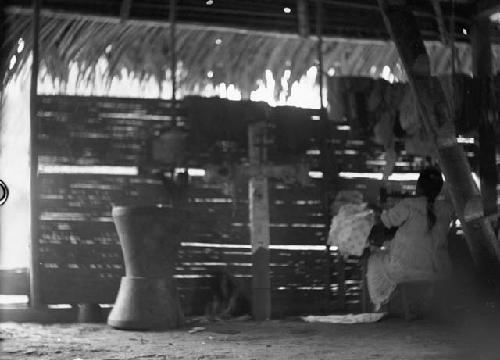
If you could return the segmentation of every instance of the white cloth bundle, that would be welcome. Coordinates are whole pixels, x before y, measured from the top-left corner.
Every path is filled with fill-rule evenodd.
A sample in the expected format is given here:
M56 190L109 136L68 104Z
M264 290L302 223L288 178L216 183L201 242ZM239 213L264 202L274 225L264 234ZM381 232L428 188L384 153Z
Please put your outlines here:
M374 222L373 211L366 208L366 203L360 204L347 204L342 206L339 211L338 215L333 217L327 242L330 246L337 246L341 255L346 256L361 256L364 250L368 245L368 237Z

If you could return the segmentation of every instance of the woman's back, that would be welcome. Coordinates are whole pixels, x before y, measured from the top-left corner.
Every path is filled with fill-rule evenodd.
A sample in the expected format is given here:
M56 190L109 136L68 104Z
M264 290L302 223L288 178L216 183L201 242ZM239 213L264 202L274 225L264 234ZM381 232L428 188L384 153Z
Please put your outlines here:
M412 280L420 280L427 279L432 276L433 270L433 250L431 233L428 228L427 207L427 200L423 197L417 197L403 200L390 210L386 211L382 214L381 219L386 227L391 227L395 226L399 227L390 246L388 266L391 276L396 282Z
M416 187L417 197L405 199L392 208L383 212L380 217L386 228L398 227L398 229L388 251L372 253L369 259L367 275L368 287L372 302L378 307L389 299L398 283L413 281L433 281L449 263L446 251L446 240L452 213L446 205L436 199L442 189L443 183L441 172L435 168L429 167L421 171Z

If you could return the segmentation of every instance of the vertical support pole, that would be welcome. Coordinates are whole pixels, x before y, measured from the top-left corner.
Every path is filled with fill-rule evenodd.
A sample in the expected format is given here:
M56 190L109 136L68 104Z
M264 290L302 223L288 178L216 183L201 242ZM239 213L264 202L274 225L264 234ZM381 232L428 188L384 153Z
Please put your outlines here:
M172 92L171 104L172 114L171 112L173 128L176 126L177 118L177 103L176 99L177 83L176 72L177 74L177 65L176 42L176 0L170 0L170 32L171 70Z
M300 36L305 38L309 37L309 19L308 4L307 0L297 0L297 12L298 28L298 32Z
M132 3L132 0L122 0L121 8L120 13L120 21L122 24L126 22L128 19L130 15L130 11Z
M316 33L318 40L317 47L318 45L318 74L319 78L320 98L320 105L321 113L323 113L323 95L324 81L323 74L324 76L323 61L323 46L322 27L322 23L323 19L322 14L322 0L316 0Z
M370 303L368 290L366 274L368 263L368 255L364 254L363 255L361 259L362 278L361 287L361 305L362 311L363 313L370 312Z
M322 0L316 0L316 23L317 49L318 65L319 87L320 111L320 121L319 132L317 135L320 145L321 159L323 176L322 183L324 219L326 226L330 226L329 196L329 186L331 179L331 174L330 167L331 161L328 143L329 136L328 135L329 131L328 121L325 115L323 99L324 82L323 47L322 26L323 28L322 5ZM326 245L326 260L325 283L325 303L324 308L325 312L330 313L332 273L332 262L330 250L330 246Z
M252 314L255 320L266 320L271 318L271 312L270 259L270 250L269 252L270 239L269 222L270 224L269 206L268 181L263 169L264 164L266 160L265 142L266 126L265 122L249 125L248 132L248 140L250 165L253 170L249 182L249 200L250 234L252 249Z
M475 95L480 97L480 106L478 107L479 143L479 152L481 191L485 216L497 213L497 193L496 188L498 177L496 166L496 148L495 130L493 124L493 120L488 117L492 109L491 96L492 56L491 48L490 21L488 17L476 19L473 25L472 32L472 42L473 74L480 93Z
M344 259L342 255L338 254L337 257L336 267L337 273L338 290L337 295L337 306L339 310L344 311L346 308L346 286L345 279L346 281L345 270L345 264Z
M37 109L37 96L39 63L39 44L40 22L40 12L41 0L33 0L33 59L31 72L30 95L30 213L31 239L30 280L30 306L35 308L40 307L42 303L40 298L39 277L38 244L38 232L39 228L38 223L39 214L38 207L38 123L36 111Z

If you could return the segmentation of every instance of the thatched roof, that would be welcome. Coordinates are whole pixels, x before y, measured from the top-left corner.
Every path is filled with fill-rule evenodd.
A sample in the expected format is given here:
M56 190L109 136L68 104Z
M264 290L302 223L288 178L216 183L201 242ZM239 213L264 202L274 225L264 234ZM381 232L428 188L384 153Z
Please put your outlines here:
M67 79L70 64L76 62L79 66L80 81L89 81L95 74L93 70L101 57L107 58L109 66L104 76L108 79L119 75L123 68L134 72L136 77L144 79L152 76L158 80L168 79L170 66L169 25L164 22L129 21L121 24L118 18L72 14L63 14L42 10L40 40L41 62L52 77L57 77L63 81ZM257 31L246 31L228 28L200 26L178 23L177 28L177 54L182 70L180 86L187 91L211 83L231 83L244 92L249 92L255 88L257 79L263 78L266 69L270 69L278 80L288 68L291 72L290 83L302 77L310 67L317 63L317 40L310 38ZM335 69L337 74L367 76L378 74L388 65L397 77L404 79L395 47L391 42L350 40L326 37L324 41L324 71ZM9 27L7 43L10 60L15 54L16 60L7 76L12 76L27 60L32 44L31 17L29 11L10 9L7 16ZM450 72L450 49L438 42L427 42L434 74ZM470 47L464 43L457 43L457 72L471 73ZM494 67L500 69L500 49L494 46ZM24 42L24 49L19 53L17 43L21 37ZM213 72L213 78L206 77L209 71Z
M346 38L379 39L386 40L390 38L381 15L378 0L223 0L177 0L175 15L179 22L201 24L208 26L218 26L289 34L306 33L314 34L316 30L318 6L321 6L320 13L322 17L322 33L327 36L337 36ZM473 19L488 10L495 11L495 0L406 0L406 5L415 15L421 33L425 40L439 40L443 38L443 32L451 32L451 21L455 23L455 39L465 41L469 40L469 35L462 32L463 28L470 30ZM170 0L42 0L43 9L89 15L119 17L130 20L166 22L170 16ZM5 5L28 8L33 5L33 0L3 0ZM497 37L499 31L493 31L492 36Z

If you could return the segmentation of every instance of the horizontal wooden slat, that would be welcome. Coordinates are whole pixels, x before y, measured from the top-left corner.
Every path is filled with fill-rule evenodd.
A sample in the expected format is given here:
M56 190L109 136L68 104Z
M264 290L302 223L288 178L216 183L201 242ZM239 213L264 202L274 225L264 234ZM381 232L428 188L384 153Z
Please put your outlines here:
M177 263L187 262L191 263L212 262L221 262L244 263L251 262L251 252L247 249L219 249L195 247L182 247L179 251L177 258Z
M298 223L298 224L305 223L310 223L314 224L323 223L324 221L325 212L323 206L315 205L310 206L308 205L303 206L294 204L295 205L279 204L270 204L270 219L271 223L291 223L289 224Z
M98 245L94 244L90 245L84 245L80 244L76 245L56 244L58 245L41 245L39 248L39 260L41 263L70 264L82 268L92 269L92 265L103 264L111 266L117 269L123 269L122 251L120 245Z

